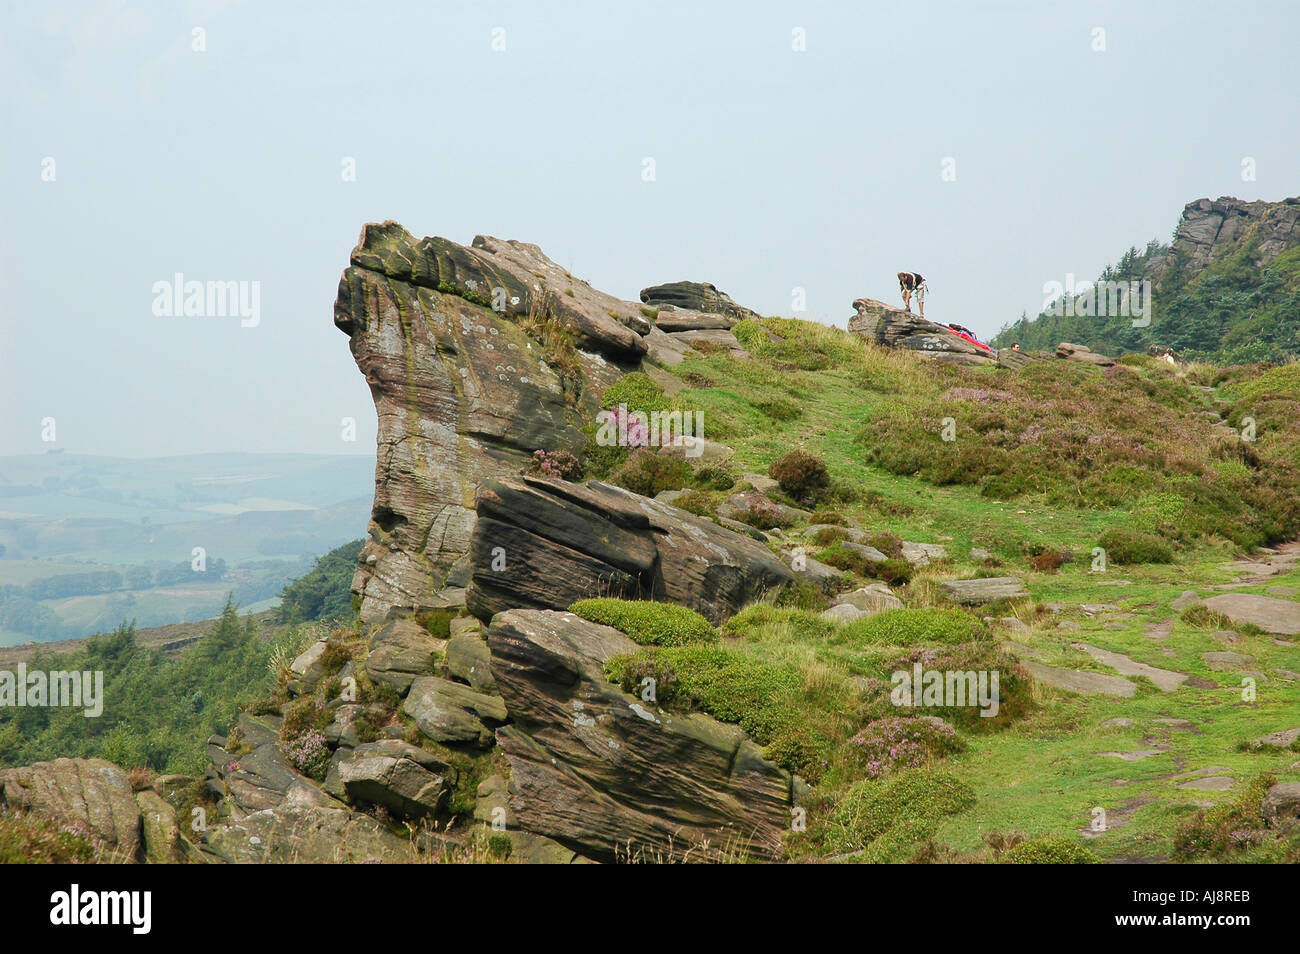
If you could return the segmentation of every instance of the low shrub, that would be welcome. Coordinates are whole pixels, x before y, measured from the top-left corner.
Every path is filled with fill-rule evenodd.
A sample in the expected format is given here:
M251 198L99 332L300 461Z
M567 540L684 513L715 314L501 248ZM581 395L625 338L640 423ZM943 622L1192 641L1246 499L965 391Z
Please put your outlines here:
M1035 838L1019 842L1003 854L1001 859L1003 863L1016 864L1100 864L1104 861L1093 852L1083 846L1073 839L1065 836L1054 835Z
M840 639L855 645L888 645L907 646L962 643L971 640L975 634L981 631L978 622L967 613L956 609L910 609L904 608L885 611L850 623L840 631Z
M792 526L794 521L787 515L780 505L760 494L752 494L747 496L746 501L748 508L740 516L741 521L760 530L767 530Z
M794 450L781 457L769 467L769 476L778 482L782 490L796 500L805 501L811 500L831 484L825 463L819 458L799 450Z
M1130 530L1116 528L1105 532L1098 538L1098 545L1106 551L1107 560L1122 565L1149 564L1167 564L1173 562L1173 554L1169 547L1158 537Z
M979 700L964 699L965 705L946 704L957 700L944 697L942 705L924 705L925 714L943 718L969 731L981 732L1001 729L1027 716L1033 708L1033 680L1016 659L991 639L980 639L949 646L934 648L919 648L895 659L879 672L883 679L891 679L891 684L880 691L872 702L871 711L879 717L899 714L900 708L894 704L892 676L899 671L912 677L918 662L925 673L935 671L945 674L945 687L948 673L975 674L977 689L979 673L988 673L986 687L992 696L992 674L997 673L996 714L987 715ZM964 679L966 690L970 688L969 679ZM923 683L921 703L925 702Z
M79 825L60 826L41 816L6 811L0 814L0 864L85 864L95 860L96 847L89 832Z
M843 853L861 849L897 825L912 824L914 837L933 829L944 818L967 810L977 802L976 794L969 786L950 773L928 769L909 769L886 781L865 780L850 787L834 807L824 828L817 833L828 853Z
M897 535L885 532L873 535L865 542L890 558L901 558L903 540Z
M1064 561L1060 552L1054 551L1045 551L1031 558L1030 563L1031 567L1038 572L1057 573Z
M531 475L575 482L583 477L583 465L577 457L565 450L548 451L539 449L535 451L525 472Z
M303 774L319 781L324 780L328 770L332 752L323 734L314 730L309 730L288 743L284 749L285 755L289 762Z
M610 479L612 483L643 496L652 497L665 490L682 489L688 485L693 474L688 462L680 456L659 454L654 448L639 448L631 453Z
M596 598L579 601L570 607L570 611L584 619L612 627L623 632L640 645L653 646L680 646L716 642L719 634L710 622L698 613L686 607L662 602Z
M865 777L877 779L903 768L918 768L933 760L963 751L966 745L947 722L932 716L888 717L872 721L846 743L844 749L847 761Z
M1269 773L1265 773L1251 782L1237 799L1217 805L1209 809L1201 809L1175 828L1173 843L1175 858L1182 861L1201 860L1227 861L1261 841L1258 835L1266 833L1260 813L1260 801L1277 779Z

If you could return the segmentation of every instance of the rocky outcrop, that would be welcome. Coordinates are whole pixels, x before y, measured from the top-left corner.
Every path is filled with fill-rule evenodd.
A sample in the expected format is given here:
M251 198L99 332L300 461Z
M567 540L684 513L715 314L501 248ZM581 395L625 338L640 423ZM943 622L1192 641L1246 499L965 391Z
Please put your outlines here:
M639 647L624 634L565 613L514 609L495 618L486 635L492 656L493 674L511 717L511 725L498 731L497 742L510 765L513 781L510 791L502 793L508 826L541 835L592 859L709 860L740 848L759 858L772 858L789 823L794 781L787 772L763 758L760 749L738 728L699 714L681 715L664 712L608 683L602 669L611 656L637 652Z
M474 521L474 490L483 479L517 472L535 449L582 451L584 414L594 415L603 387L642 359L651 327L635 305L594 290L545 257L535 245L480 236L468 248L441 238L416 239L398 224L366 225L340 282L334 313L335 325L349 336L352 352L371 389L378 416L376 490L368 537L353 584L363 620L380 620L391 614L463 603L464 565L456 563L467 552Z
M1179 258L1194 272L1200 271L1222 255L1237 248L1242 240L1248 238L1255 242L1256 264L1265 264L1300 241L1300 197L1286 199L1280 202L1256 201L1248 202L1231 197L1221 197L1217 200L1203 198L1186 205L1171 245L1162 256L1149 266L1148 274L1157 283Z
M1115 365L1114 359L1102 354L1093 352L1085 346L1066 342L1058 343L1054 353L1058 359L1062 359L1104 367Z
M951 332L944 326L904 310L873 299L861 298L854 301L855 315L849 319L848 330L884 347L912 350L925 357L946 362L972 366L996 364L998 359L992 352L983 350Z
M681 281L645 288L640 293L640 300L648 306L674 308L686 311L719 315L736 320L755 319L761 317L755 312L738 304L711 284L687 281Z
M485 622L503 610L518 608L564 609L581 598L604 596L657 600L691 607L717 624L766 590L793 582L793 576L767 548L750 538L663 503L594 480L583 484L528 477L505 480L484 480L478 498L478 519L471 542L471 582L467 608Z
M0 771L0 803L14 810L44 816L63 828L80 833L91 839L104 853L106 860L130 863L141 859L143 845L140 810L124 770L106 760L62 758Z

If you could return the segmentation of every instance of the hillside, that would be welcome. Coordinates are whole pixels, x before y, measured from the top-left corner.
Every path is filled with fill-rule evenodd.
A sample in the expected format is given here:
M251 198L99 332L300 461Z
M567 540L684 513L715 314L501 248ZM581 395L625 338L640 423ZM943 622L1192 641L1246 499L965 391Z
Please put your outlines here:
M340 282L334 316L375 396L381 449L372 516L351 580L357 614L255 687L263 694L210 738L203 775L156 776L157 760L101 768L124 810L183 818L201 801L211 822L203 831L95 826L86 850L146 860L649 862L676 861L991 862L1300 861L1300 572L1299 568L1300 367L1174 365L1140 354L1104 366L1073 360L959 363L940 350L880 344L890 336L750 313L708 284L649 286L635 304L596 291L528 244L479 236L469 245L367 225ZM72 820L91 763L0 770L0 799L29 814ZM337 558L300 588L313 605L339 606ZM657 440L662 421L695 424L691 439ZM859 299L856 312L898 321L898 310Z
M1135 326L1132 319L1066 295L1036 317L1005 326L992 342L1002 348L1018 341L1023 349L1051 351L1060 341L1076 342L1108 355L1171 348L1186 358L1210 360L1225 364L1283 360L1300 352L1300 197L1274 202L1247 202L1223 196L1216 201L1201 199L1186 205L1169 246L1153 240L1140 252L1133 247L1097 281L1151 281L1150 324Z

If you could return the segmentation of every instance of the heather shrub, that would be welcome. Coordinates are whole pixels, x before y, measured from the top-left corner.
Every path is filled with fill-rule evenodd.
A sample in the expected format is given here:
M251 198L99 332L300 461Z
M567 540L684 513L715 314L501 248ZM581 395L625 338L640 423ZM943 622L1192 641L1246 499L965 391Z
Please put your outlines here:
M1083 846L1073 839L1065 836L1051 835L1022 841L1005 852L1000 860L1004 863L1015 864L1100 864L1104 861L1093 852Z
M710 518L714 515L716 508L714 500L708 493L697 490L692 490L673 501L672 505L695 515Z
M781 506L763 495L755 493L747 495L746 500L748 507L740 516L741 521L761 530L789 527L793 524L793 520L787 516Z
M965 705L925 705L926 714L938 716L969 731L990 731L1000 729L1027 716L1033 707L1033 680L1017 660L993 640L979 639L954 645L916 649L895 659L879 672L886 679L898 671L913 673L918 662L924 672L937 671L945 673L975 673L977 677L980 672L989 673L988 689L992 689L991 674L997 672L997 715L983 715L984 710L968 698ZM871 711L881 717L898 712L887 688L874 699Z
M40 816L7 811L0 812L0 864L86 864L95 860L96 847L89 832L78 824L61 825Z
M583 474L583 465L577 457L565 450L548 451L536 449L526 471L530 475L569 481L581 480Z
M944 818L967 810L977 802L974 790L950 773L922 768L905 769L888 781L865 780L852 785L833 808L824 826L814 834L828 853L843 853L862 849L897 825L912 824L914 837L931 830Z
M1031 557L1030 566L1036 571L1048 573L1057 573L1064 561L1061 553L1057 551L1046 551Z
M950 725L941 719L929 716L888 717L872 721L846 743L843 748L847 761L857 773L874 780L903 768L918 768L933 760L965 750L965 744Z
M848 521L841 513L831 510L818 510L813 512L809 520L809 524L825 524L843 526L848 526Z
M635 493L651 498L661 491L681 489L690 482L692 474L690 464L680 456L658 453L652 448L641 448L632 452L623 464L610 478L611 482Z
M885 532L873 535L867 539L866 543L883 553L889 558L901 558L903 540L895 534Z
M841 527L823 527L813 534L812 541L823 548L828 547L839 541L847 539L849 537L847 530Z
M769 467L769 476L778 482L782 490L796 500L809 501L830 485L829 475L825 463L820 459L799 450L793 450L776 461Z
M718 635L711 623L698 613L686 607L668 603L608 598L595 598L580 601L570 606L570 612L586 620L610 626L623 632L639 644L650 646L682 646L690 644L716 642Z
M735 476L725 467L720 465L704 465L695 470L691 481L695 487L708 490L724 491L729 490L735 486L736 482Z
M288 743L284 749L286 757L292 765L305 775L319 781L324 779L327 773L332 752L323 734L314 730L309 730Z
M1106 551L1108 561L1122 565L1145 564L1167 564L1173 562L1173 554L1169 547L1158 537L1126 529L1116 528L1104 532L1098 539L1098 545Z
M1209 809L1200 809L1176 827L1173 839L1174 857L1181 861L1205 860L1220 861L1233 861L1234 857L1260 843L1269 834L1260 815L1260 803L1267 791L1277 780L1272 774L1265 773L1251 782L1237 799L1219 804Z

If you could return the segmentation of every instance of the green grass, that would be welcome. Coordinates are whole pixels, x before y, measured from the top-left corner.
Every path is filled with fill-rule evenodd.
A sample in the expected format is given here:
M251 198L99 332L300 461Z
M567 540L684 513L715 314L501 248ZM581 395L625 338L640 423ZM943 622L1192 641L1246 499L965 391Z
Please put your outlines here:
M1225 647L1168 606L1186 588L1208 596L1237 577L1221 568L1261 541L1293 539L1297 524L1282 491L1293 486L1300 427L1294 370L1195 366L1182 376L1156 362L1134 361L1107 376L1097 369L1047 362L1029 372L955 368L880 349L826 326L770 319L740 324L738 335L757 360L744 362L719 354L689 358L673 370L688 386L673 402L704 413L705 436L734 447L734 471L766 473L771 463L796 447L827 462L833 499L819 505L869 534L942 544L950 556L894 590L909 608L847 626L821 620L815 600L802 610L773 598L745 608L726 623L717 646L648 650L613 664L615 678L668 676L667 710L697 709L746 726L777 760L815 783L808 832L788 836L790 857L854 853L856 861L1064 859L1077 848L1107 860L1173 860L1175 831L1200 810L1195 803L1236 804L1265 772L1282 781L1300 780L1295 752L1241 752L1243 741L1300 724L1300 686L1276 671L1300 672L1300 643L1277 645L1269 635L1241 631L1239 645ZM950 720L966 746L929 766L974 793L959 810L922 812L879 831L835 813L856 785L855 812L897 776L868 781L845 753L848 740L874 719L901 713L888 703L889 671L910 653L984 662L1014 674L1017 657L1057 667L1115 675L1074 644L1085 643L1204 681L1166 693L1142 678L1132 699L1066 693L1021 676L1003 682L1005 717L988 726L969 712L916 710ZM940 597L939 582L982 574L1021 577L1032 597L990 610L955 610ZM1250 410L1261 428L1253 460L1209 437L1206 409L1227 408L1231 425ZM1253 668L1267 675L1250 702L1242 698L1241 674L1210 670L1200 654L1227 648L1255 656ZM1092 551L1107 532L1113 540L1165 547L1172 562L1131 562L1164 552L1147 548L1094 572ZM1229 791L1186 789L1177 774L1210 768L1235 780ZM1019 480L1009 500L984 492L992 463ZM1074 555L1057 573L1034 571L1028 558L1048 548ZM935 427L944 415L958 420L957 447L945 445ZM1300 589L1300 572L1240 590L1261 593L1278 583ZM923 449L916 469L893 465L910 445ZM987 549L1001 565L991 570L969 556L971 546ZM1103 753L1154 749L1161 752L1131 763ZM1083 603L1114 604L1119 610L1091 616L1077 608ZM1107 831L1089 830L1097 807L1107 812ZM970 399L968 391L1006 392L1012 399ZM1017 439L1003 447L988 437L1001 427ZM1029 629L1010 631L997 619L1016 616ZM1044 429L1039 442L1018 439L1032 424ZM1169 636L1154 640L1145 630L1169 622ZM1100 728L1113 717L1134 720L1130 728ZM990 835L1022 847L992 850ZM1216 384L1218 394L1195 390L1192 384ZM1257 848L1232 859L1263 860ZM1189 729L1156 720L1187 719Z
M699 643L712 643L718 639L717 631L704 617L689 608L661 602L624 600L611 598L594 598L577 602L570 607L571 612L590 621L610 626L623 632L639 644L647 646L682 646Z

